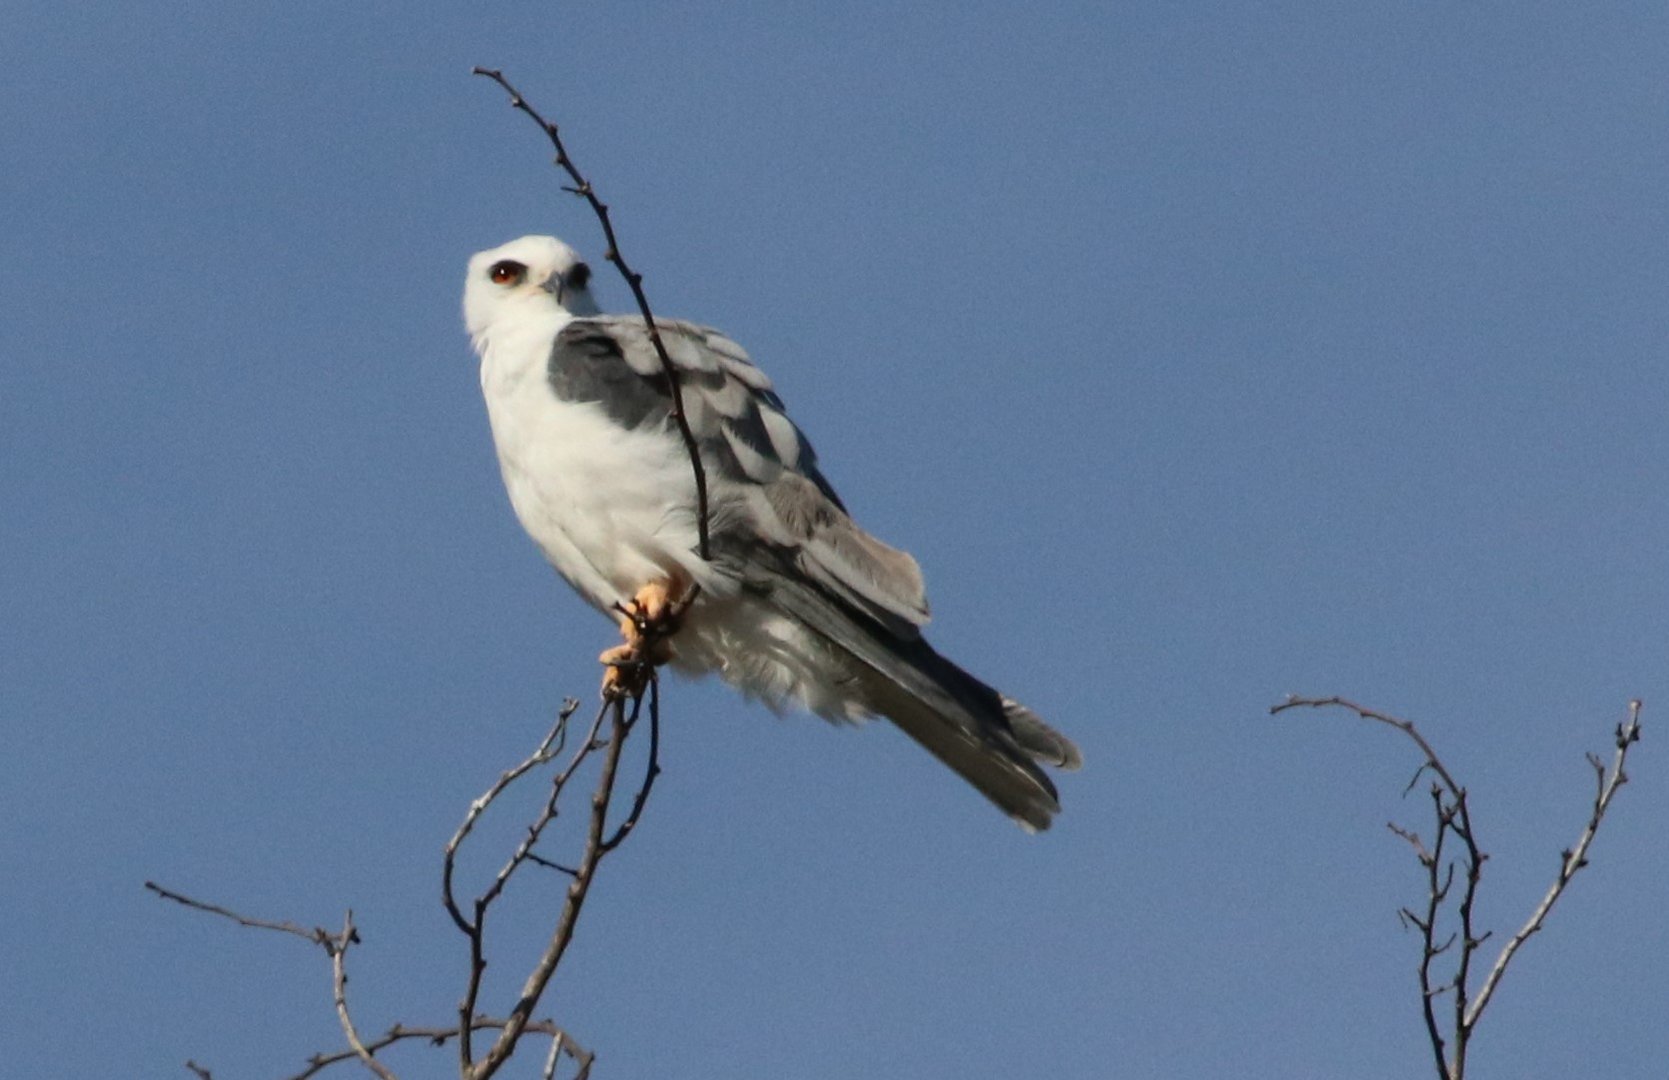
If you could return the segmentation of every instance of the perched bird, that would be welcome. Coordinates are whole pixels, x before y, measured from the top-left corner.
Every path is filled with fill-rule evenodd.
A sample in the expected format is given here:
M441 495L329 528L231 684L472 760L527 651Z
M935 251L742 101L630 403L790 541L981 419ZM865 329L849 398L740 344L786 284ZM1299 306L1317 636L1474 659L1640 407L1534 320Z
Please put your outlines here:
M659 318L654 321L674 366L709 488L710 562L698 551L698 494L663 369L642 317L601 314L589 291L590 269L571 248L551 236L527 236L472 257L462 301L503 477L514 511L550 563L593 607L622 619L627 644L604 654L605 663L666 660L687 673L717 672L724 680L778 710L796 702L833 721L884 715L1029 830L1046 829L1059 808L1057 791L1038 763L1072 770L1082 763L1077 747L1034 714L942 657L921 636L930 613L916 560L857 527L767 378L736 343L712 328ZM640 655L646 626L667 635L652 655Z

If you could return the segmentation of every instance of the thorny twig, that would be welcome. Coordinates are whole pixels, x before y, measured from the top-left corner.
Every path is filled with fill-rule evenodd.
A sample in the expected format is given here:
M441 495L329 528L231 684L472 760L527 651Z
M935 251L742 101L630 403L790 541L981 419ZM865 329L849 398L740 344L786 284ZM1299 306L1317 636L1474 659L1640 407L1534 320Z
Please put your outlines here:
M642 275L629 267L621 253L607 204L601 201L592 185L581 173L570 157L560 135L558 125L542 116L504 76L500 70L476 66L471 73L493 80L508 94L513 108L524 113L542 128L555 150L555 164L563 169L572 180L573 186L563 189L586 200L600 222L607 244L605 259L615 265L628 284L644 320L667 381L672 401L671 413L679 428L694 474L698 507L698 549L702 559L710 561L707 481L696 439L686 416L680 379L661 337L642 286Z
M1271 708L1271 715L1295 708L1337 707L1403 732L1419 747L1425 759L1410 786L1427 770L1437 778L1430 787L1437 829L1429 852L1416 833L1389 822L1389 829L1411 845L1427 877L1427 897L1423 915L1405 907L1399 913L1405 924L1420 930L1422 953L1419 974L1423 1014L1439 1080L1464 1080L1470 1039L1509 964L1523 944L1542 928L1547 916L1577 871L1587 865L1586 853L1618 788L1628 780L1624 767L1629 749L1640 737L1640 701L1630 701L1627 721L1615 727L1615 754L1609 770L1595 754L1587 757L1596 774L1596 793L1588 821L1575 846L1563 852L1559 874L1526 923L1502 949L1475 998L1469 999L1472 956L1492 934L1475 932L1473 910L1483 865L1488 857L1476 843L1467 794L1413 723L1363 706L1340 697L1304 698L1294 696ZM1450 896L1457 866L1464 878L1457 909L1459 930L1439 944L1436 930L1441 909ZM1434 982L1431 965L1458 940L1460 947L1453 975L1440 985ZM1451 1046L1438 1019L1435 1002L1444 993L1452 993ZM1452 834L1464 845L1459 859L1444 855L1445 839Z

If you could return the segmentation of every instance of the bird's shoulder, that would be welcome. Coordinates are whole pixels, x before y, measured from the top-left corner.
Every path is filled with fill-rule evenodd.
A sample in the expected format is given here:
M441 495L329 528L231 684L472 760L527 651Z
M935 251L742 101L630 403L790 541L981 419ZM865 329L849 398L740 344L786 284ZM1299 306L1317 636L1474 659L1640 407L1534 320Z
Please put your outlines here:
M813 482L836 507L843 505L818 468L814 449L802 431L794 424L768 376L755 365L743 347L718 329L693 322L657 318L654 325L677 376L686 419L701 449L725 475L756 483L770 483L786 470ZM634 427L650 422L662 425L671 412L671 393L659 354L644 320L636 316L607 315L572 319L557 335L548 366L553 392L564 399L598 401L618 424Z
M711 486L730 495L752 541L763 541L791 555L801 573L905 635L927 620L928 610L920 569L910 554L890 547L858 527L821 469L810 441L792 420L769 379L734 340L715 328L692 322L656 318L655 326L678 378L685 415ZM636 427L646 421L667 427L672 402L665 372L646 323L640 317L615 315L576 318L558 334L551 360L551 379L559 394L579 388L601 402L616 423Z

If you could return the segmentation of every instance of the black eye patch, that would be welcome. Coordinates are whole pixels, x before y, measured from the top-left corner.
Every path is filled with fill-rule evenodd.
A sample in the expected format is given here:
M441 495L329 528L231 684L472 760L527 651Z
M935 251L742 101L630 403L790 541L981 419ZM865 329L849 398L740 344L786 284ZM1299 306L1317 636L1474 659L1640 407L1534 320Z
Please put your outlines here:
M588 264L581 262L575 264L570 270L566 277L567 286L574 289L584 289L588 284L591 274L591 270Z

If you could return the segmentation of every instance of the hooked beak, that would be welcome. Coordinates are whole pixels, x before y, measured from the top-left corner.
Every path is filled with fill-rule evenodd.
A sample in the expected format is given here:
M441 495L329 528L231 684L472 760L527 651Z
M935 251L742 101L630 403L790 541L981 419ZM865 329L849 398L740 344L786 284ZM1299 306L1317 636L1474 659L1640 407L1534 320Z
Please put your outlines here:
M539 287L551 294L559 305L564 301L564 285L563 276L559 271L550 275Z

